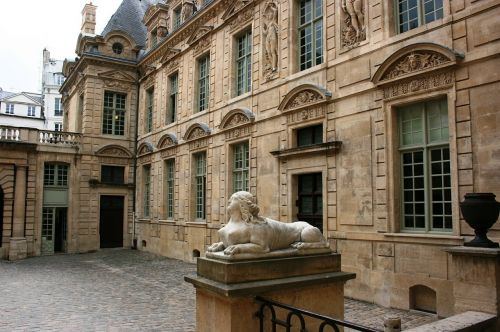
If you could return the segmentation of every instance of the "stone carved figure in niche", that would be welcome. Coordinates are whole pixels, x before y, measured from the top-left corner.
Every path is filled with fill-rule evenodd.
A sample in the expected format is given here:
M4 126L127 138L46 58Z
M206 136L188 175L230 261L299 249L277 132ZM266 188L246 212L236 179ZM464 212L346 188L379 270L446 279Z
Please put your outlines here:
M255 255L264 254L285 249L329 249L329 246L319 229L305 222L300 221L289 223L282 222L263 217L259 215L259 208L255 201L254 197L251 193L244 191L240 191L233 194L228 201L227 211L230 218L228 223L218 231L219 236L222 241L212 244L208 249L209 252L223 252L224 255L231 256L238 254L246 254Z
M194 0L185 0L182 5L181 14L182 22L186 21L187 20L192 16L197 9L196 8L196 4Z
M279 31L278 20L278 9L276 4L273 0L267 4L263 16L264 16L263 29L263 35L265 51L264 58L264 68L265 74L268 79L278 70L278 35Z
M342 8L345 14L344 26L342 29L341 37L342 39L342 46L350 48L351 47L355 47L361 41L366 39L365 26L365 18L363 4L364 0L342 0Z

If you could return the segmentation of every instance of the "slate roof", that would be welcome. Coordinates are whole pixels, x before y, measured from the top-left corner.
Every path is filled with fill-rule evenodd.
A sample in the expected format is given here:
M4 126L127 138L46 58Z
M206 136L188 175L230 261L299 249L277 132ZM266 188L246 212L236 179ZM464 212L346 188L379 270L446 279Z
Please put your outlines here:
M147 32L146 28L142 21L145 13L150 6L163 0L123 0L115 13L111 17L101 34L101 36L105 36L110 32L116 30L120 30L129 34L139 46L145 46L146 42Z
M15 94L17 93L5 91L4 92L1 88L0 91L0 100L6 98Z

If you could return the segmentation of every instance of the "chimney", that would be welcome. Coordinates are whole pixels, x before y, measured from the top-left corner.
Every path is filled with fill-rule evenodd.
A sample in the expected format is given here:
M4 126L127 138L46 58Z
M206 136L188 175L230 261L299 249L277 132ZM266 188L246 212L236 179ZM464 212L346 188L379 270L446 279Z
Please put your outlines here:
M50 53L45 47L43 50L43 63L44 65L49 63L50 59Z
M82 11L82 22L81 33L84 34L95 34L96 16L96 9L97 7L92 4L92 2L90 2L90 3L85 5Z

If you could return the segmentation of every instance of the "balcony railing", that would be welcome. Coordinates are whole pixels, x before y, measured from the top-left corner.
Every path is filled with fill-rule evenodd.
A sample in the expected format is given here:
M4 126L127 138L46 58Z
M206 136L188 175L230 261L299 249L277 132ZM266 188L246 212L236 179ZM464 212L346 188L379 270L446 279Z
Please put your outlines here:
M7 126L0 126L0 142L25 143L48 145L54 145L68 147L79 147L82 140L82 135L79 133L40 130L32 128L15 127Z

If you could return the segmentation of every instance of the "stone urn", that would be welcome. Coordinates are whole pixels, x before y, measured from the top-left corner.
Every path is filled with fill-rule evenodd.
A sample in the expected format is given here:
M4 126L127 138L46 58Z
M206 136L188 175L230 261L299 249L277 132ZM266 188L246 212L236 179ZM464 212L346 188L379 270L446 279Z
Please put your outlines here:
M466 193L464 197L464 201L460 202L461 211L464 218L468 225L474 229L475 233L475 238L469 242L464 243L464 246L494 248L498 248L499 244L488 239L486 234L499 217L500 205L495 199L496 196L492 193Z

